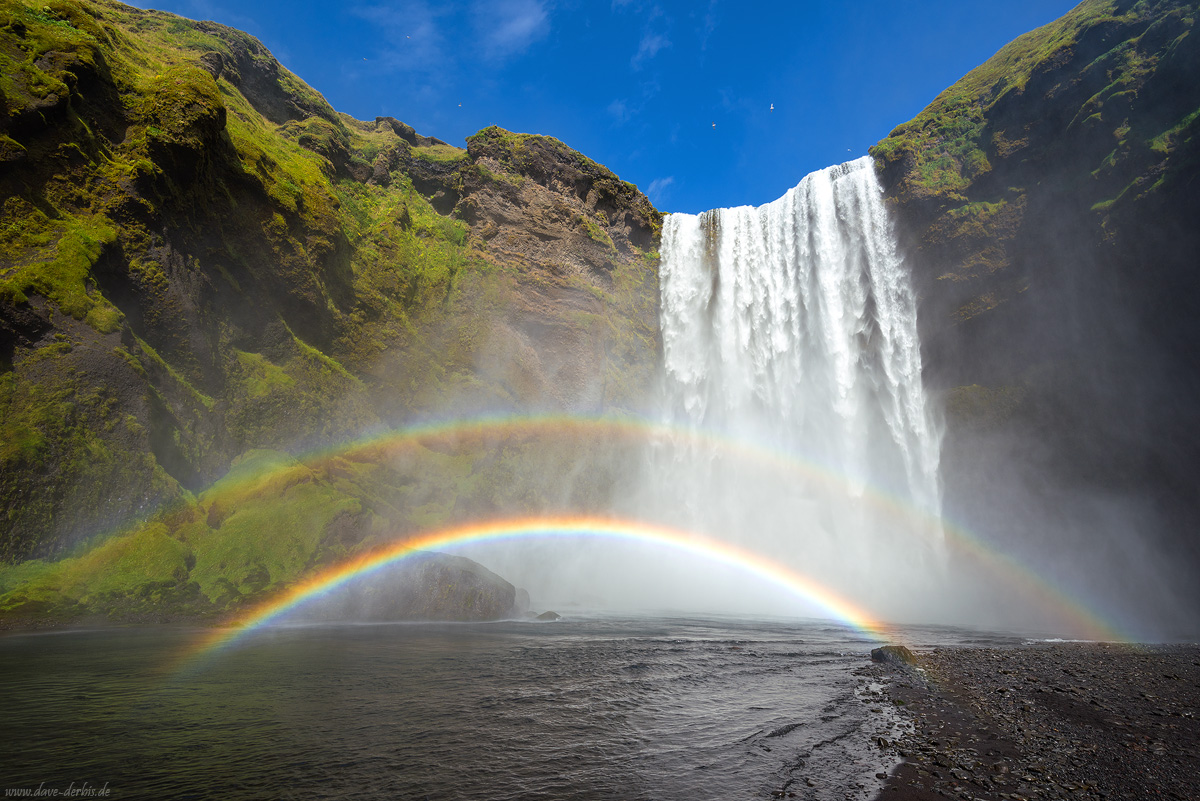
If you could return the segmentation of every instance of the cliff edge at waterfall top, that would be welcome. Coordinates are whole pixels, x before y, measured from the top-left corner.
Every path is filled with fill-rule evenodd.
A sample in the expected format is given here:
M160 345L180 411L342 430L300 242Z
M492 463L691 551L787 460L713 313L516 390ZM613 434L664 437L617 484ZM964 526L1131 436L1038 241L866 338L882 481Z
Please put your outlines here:
M360 119L391 116L454 145L486 126L550 135L568 144L640 187L661 210L691 212L772 201L814 170L860 157L896 125L915 116L930 100L1009 41L1068 12L1072 0L1018 0L1001 4L958 3L945 0L899 6L884 1L816 3L642 0L587 3L535 0L306 4L301 11L283 0L167 0L151 3L141 0L134 4L221 23L254 34L285 66L323 95L335 109Z

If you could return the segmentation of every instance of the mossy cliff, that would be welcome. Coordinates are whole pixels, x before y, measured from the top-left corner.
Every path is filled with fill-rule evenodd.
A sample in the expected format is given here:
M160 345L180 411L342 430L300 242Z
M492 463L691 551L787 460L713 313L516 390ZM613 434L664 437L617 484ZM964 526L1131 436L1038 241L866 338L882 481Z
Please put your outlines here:
M927 381L947 397L949 480L987 494L992 477L977 468L989 455L978 451L1006 447L1017 453L1025 471L1100 492L1151 492L1162 514L1194 527L1196 470L1200 468L1200 408L1194 401L1200 386L1195 346L1200 330L1195 310L1200 298L1200 135L1200 46L1196 3L1173 0L1086 0L1062 18L1017 39L937 97L922 113L872 148L919 285Z
M100 0L0 1L0 525L0 554L11 578L23 560L78 556L108 533L142 518L139 545L113 543L154 562L148 571L185 594L196 591L188 573L203 569L189 529L202 505L196 496L253 449L298 452L422 418L514 409L617 411L639 403L657 360L657 246L661 217L637 189L553 139L487 128L458 149L388 117L365 122L338 113L251 37L234 29ZM349 547L383 523L353 516L367 497L395 499L396 487L374 493L358 486L313 514L327 523L296 553L301 568L330 537ZM347 513L365 529L337 529ZM242 594L262 583L235 578ZM459 454L468 468L483 452ZM264 587L283 580L268 569Z

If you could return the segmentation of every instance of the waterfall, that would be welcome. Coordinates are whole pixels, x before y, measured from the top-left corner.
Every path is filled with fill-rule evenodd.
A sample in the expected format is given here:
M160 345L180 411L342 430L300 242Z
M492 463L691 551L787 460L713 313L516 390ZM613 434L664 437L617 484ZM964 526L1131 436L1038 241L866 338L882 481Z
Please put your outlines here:
M915 299L908 272L899 254L871 159L865 158L810 174L782 198L763 206L720 209L698 215L672 214L665 219L662 240L661 311L664 363L662 414L673 424L764 446L800 465L792 478L759 468L767 476L747 477L747 469L708 447L672 448L654 467L670 477L672 504L694 521L736 530L748 541L771 535L774 547L799 553L797 559L843 574L848 582L877 578L878 571L846 569L846 563L927 565L929 553L940 553L941 486L939 476L940 431L922 385ZM899 525L918 530L914 539L895 534Z

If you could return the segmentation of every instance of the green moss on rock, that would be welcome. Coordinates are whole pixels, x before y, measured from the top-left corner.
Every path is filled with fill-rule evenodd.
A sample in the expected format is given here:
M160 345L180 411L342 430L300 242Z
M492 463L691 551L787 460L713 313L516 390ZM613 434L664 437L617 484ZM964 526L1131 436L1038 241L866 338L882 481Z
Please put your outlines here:
M0 606L24 619L43 614L59 619L90 613L141 620L156 609L202 615L251 602L392 531L442 524L468 509L509 503L481 448L449 454L416 451L409 466L343 460L335 465L261 464L261 449L306 451L417 417L515 406L529 398L507 375L487 372L500 334L529 302L548 290L588 299L588 308L540 307L555 330L590 338L604 354L605 404L631 405L654 345L655 260L642 257L657 245L660 216L633 186L555 140L487 130L464 150L421 135L390 117L364 123L338 114L246 33L103 0L11 1L0 5L0 81L6 113L0 116L0 347L0 496L7 510L0 523ZM486 242L487 222L472 215L480 194L527 191L539 180L564 180L569 202L588 209L563 218L590 260L587 276L553 277L554 266L497 253ZM234 491L250 463L275 478ZM527 487L514 495L536 503L546 489Z

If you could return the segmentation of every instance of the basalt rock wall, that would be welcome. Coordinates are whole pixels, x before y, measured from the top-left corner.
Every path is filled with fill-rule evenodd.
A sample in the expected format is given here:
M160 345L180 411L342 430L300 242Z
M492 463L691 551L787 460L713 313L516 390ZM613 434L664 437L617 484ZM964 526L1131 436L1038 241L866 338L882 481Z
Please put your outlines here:
M926 382L943 396L947 413L946 470L950 510L968 516L1014 474L1050 498L1055 492L1136 499L1156 518L1151 536L1162 538L1186 564L1197 562L1195 474L1200 470L1198 336L1200 225L1200 41L1195 30L1196 4L1174 0L1086 0L1064 17L1013 42L936 98L921 114L872 148L921 297L921 320Z

